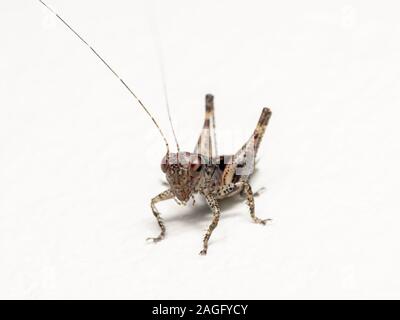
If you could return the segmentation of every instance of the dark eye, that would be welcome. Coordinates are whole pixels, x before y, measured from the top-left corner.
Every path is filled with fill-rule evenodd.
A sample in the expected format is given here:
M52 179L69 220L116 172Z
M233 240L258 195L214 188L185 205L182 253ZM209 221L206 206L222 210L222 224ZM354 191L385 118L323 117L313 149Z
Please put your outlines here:
M164 173L166 173L167 169L167 163L168 165L167 156L164 156L161 162L161 168Z

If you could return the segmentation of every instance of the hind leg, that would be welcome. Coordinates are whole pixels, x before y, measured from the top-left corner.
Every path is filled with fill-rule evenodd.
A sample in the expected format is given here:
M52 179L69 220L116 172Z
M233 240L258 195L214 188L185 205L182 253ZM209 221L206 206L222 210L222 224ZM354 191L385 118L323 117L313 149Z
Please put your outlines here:
M221 187L216 190L213 194L216 198L220 199L232 196L242 191L246 197L248 206L249 206L250 212L251 217L255 223L264 225L268 222L273 220L269 219L264 219L258 218L255 214L255 209L254 196L250 184L246 181L240 181L236 183L230 183Z
M266 188L264 187L260 187L257 191L253 192L253 196L256 197L262 196L260 195L266 191ZM244 198L247 198L247 196L243 190L240 192L240 196Z
M195 148L194 153L202 154L208 158L211 159L217 155L216 135L215 128L214 105L214 98L211 94L207 94L205 100L206 104L205 109L205 118L202 130Z
M247 203L249 207L250 211L250 214L254 222L260 224L264 225L268 222L273 220L269 219L262 219L258 218L255 214L255 210L254 197L250 184L247 182L238 182L241 183L243 186L243 191L245 194L247 199Z

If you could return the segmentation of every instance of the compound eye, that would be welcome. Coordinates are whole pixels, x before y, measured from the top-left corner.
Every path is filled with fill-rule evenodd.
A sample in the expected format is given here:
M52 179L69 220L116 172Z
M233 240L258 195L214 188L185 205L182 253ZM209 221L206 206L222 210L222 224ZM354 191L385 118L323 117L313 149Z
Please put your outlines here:
M164 156L161 162L161 169L165 174L167 171L168 164L167 157L169 155L167 155L165 156Z

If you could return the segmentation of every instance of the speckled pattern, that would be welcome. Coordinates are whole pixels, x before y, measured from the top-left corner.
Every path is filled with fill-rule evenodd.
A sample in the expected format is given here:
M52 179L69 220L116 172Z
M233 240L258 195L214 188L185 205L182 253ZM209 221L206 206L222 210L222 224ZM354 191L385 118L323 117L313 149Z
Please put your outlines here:
M160 227L161 231L160 235L156 237L152 238L148 238L148 240L152 240L155 242L157 242L163 239L165 235L166 229L164 224L161 218L160 214L155 206L155 204L161 201L171 199L175 197L175 195L170 191L172 190L167 190L154 197L151 201L151 205L152 211Z
M254 196L249 181L255 166L255 158L272 112L267 108L263 109L257 125L249 140L242 146L236 154L219 156L217 154L215 131L214 106L214 97L209 93L206 97L205 117L203 128L193 153L186 152L168 153L163 159L161 167L166 176L170 188L153 199L151 203L152 210L161 229L160 236L150 239L157 243L165 237L166 228L155 206L157 202L174 198L180 204L184 205L192 198L194 193L199 193L203 195L213 214L213 218L203 239L203 248L199 254L206 255L208 248L208 242L219 221L221 212L218 201L242 192L246 197L251 217L255 223L264 225L271 219L260 219L255 214Z

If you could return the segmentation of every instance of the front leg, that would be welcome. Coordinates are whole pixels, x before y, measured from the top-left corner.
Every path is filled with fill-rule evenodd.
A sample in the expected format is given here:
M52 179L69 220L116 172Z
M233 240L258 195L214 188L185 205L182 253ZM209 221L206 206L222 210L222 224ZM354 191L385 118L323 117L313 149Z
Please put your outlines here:
M202 255L206 255L207 253L208 246L208 242L214 229L215 229L218 224L220 216L220 208L218 203L214 196L210 195L212 194L208 194L204 196L207 202L207 203L211 209L213 214L213 219L204 237L203 242L203 250L199 253Z
M147 240L151 240L154 242L158 242L164 238L165 236L166 229L159 212L158 211L155 205L158 202L174 198L174 195L171 190L167 190L154 197L151 201L151 206L153 214L157 220L158 223L160 227L161 231L160 235L157 237L151 238L147 238Z

